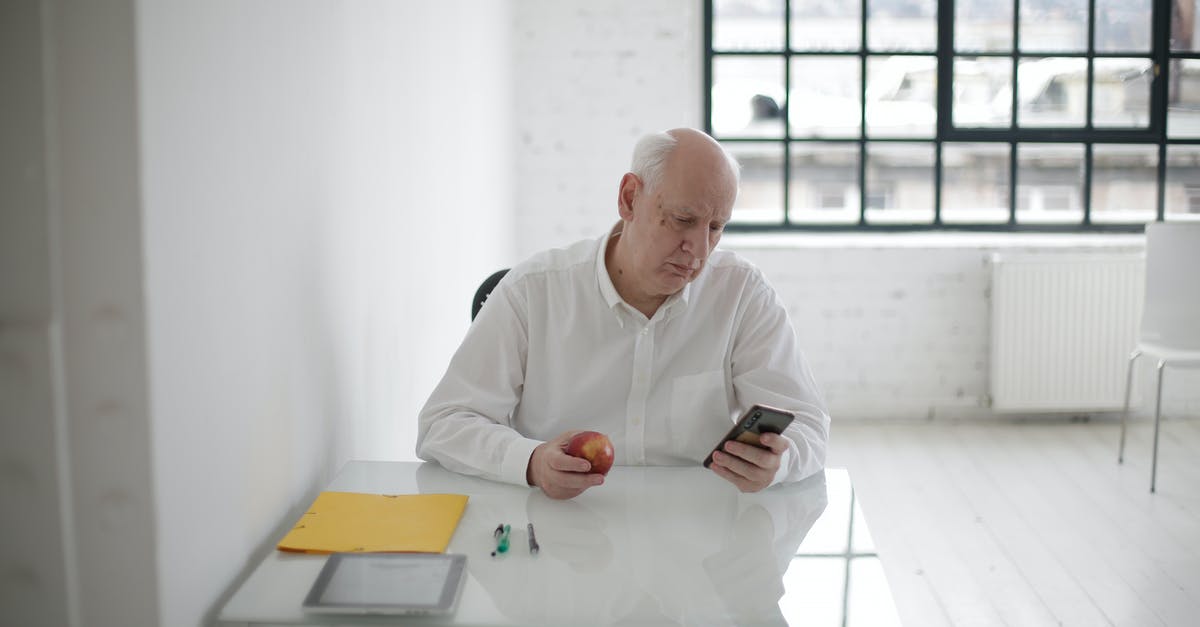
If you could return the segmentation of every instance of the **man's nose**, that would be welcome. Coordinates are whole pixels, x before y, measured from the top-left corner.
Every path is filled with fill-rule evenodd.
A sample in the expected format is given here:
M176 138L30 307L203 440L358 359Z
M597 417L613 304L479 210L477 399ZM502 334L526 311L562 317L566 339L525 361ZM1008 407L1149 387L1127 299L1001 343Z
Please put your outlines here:
M708 239L707 228L702 225L689 229L681 244L682 251L702 260L706 258L708 253Z

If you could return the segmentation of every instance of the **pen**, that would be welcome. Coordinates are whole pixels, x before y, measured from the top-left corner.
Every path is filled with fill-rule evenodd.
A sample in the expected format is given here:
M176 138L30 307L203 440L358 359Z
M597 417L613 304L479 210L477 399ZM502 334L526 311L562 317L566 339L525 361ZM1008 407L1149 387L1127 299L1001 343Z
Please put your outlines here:
M497 555L497 553L504 553L508 551L509 543L510 525L504 524L499 524L493 534L497 543L496 550L491 553L493 557Z
M532 523L528 523L527 528L528 534L529 550L531 554L535 555L538 553L540 548L537 542Z

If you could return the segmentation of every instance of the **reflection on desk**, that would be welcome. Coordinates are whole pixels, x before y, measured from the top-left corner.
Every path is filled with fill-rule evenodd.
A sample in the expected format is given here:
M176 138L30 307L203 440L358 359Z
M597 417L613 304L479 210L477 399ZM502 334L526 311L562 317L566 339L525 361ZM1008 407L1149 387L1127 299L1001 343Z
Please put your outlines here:
M539 491L528 490L524 499L515 500L506 495L473 496L469 506L473 520L464 520L459 533L486 528L485 521L512 521L518 531L526 520L534 524L541 549L537 556L529 556L524 536L513 538L513 552L499 559L488 558L486 533L481 533L479 548L469 552L468 569L507 620L517 624L689 624L745 622L786 624L777 605L784 592L781 578L807 531L825 509L827 499L823 474L794 485L776 487L764 494L745 495L705 470L673 468L624 468L611 474L607 484L569 501L552 501ZM458 479L439 466L425 465L416 473L421 492L447 491Z
M854 552L867 536L860 512L855 514L846 472L833 469L795 484L777 486L757 494L744 494L703 467L616 467L603 485L566 502L548 499L540 491L462 476L432 464L353 462L344 468L329 488L373 492L467 493L471 499L447 552L467 554L468 576L457 613L444 620L450 624L501 625L652 624L720 625L855 624L853 606L847 612L851 558L874 558L873 552ZM310 584L301 566L269 556L234 595L219 617L226 621L289 623L319 622L299 611L299 603ZM879 580L866 605L885 608L883 624L894 623L894 607L879 568ZM491 558L494 542L492 532L499 522L513 525L509 553ZM528 552L526 522L533 522L541 550L536 556ZM840 570L824 568L832 559L844 565ZM376 622L348 617L338 623ZM859 541L852 544L850 535L857 524ZM320 561L309 567L315 577Z

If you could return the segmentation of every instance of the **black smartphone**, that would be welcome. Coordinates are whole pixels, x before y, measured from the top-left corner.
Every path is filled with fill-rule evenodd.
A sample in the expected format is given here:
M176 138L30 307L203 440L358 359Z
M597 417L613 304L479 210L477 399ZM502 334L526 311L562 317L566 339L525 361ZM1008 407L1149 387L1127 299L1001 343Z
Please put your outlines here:
M735 440L760 447L758 436L762 433L773 433L780 434L794 419L794 413L782 409L756 404L749 408L739 419L732 429L717 444L703 462L703 466L707 468L711 465L714 452L721 450L726 441Z

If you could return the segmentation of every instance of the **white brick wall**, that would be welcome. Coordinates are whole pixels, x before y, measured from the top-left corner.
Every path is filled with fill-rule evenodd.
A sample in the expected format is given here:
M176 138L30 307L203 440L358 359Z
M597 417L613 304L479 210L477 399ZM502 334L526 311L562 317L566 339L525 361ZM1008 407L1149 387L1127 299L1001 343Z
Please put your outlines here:
M989 415L990 309L990 269L984 261L997 250L1046 251L1141 250L1141 236L1074 236L946 234L826 235L790 236L727 235L722 247L738 251L763 269L787 303L795 327L833 411L840 417L891 418L969 418ZM1200 415L1200 371L1169 371L1164 393L1164 411L1168 414ZM1142 363L1143 413L1152 411L1150 370Z
M681 126L699 126L702 121L701 3L693 0L623 0L602 2L543 0L516 1L513 38L516 97L517 153L517 193L516 197L517 249L522 257L546 247L593 236L615 221L617 183L627 168L633 143L644 133Z
M1095 246L1141 249L1141 236L1108 237L927 235L811 235L788 238L727 236L723 246L743 253L763 269L783 295L836 418L948 418L986 416L990 333L989 271L982 261L997 248L1073 250ZM632 144L644 132L672 127L702 125L702 7L699 1L675 0L588 2L581 0L518 0L515 5L514 38L517 141L517 259L543 248L596 235L616 220L615 194L620 176L625 172ZM1166 385L1165 406L1168 412L1200 413L1200 372L1174 372Z
M975 407L986 405L988 328L987 273L978 250L950 249L936 251L880 248L833 249L829 248L736 248L764 269L785 299L794 324L831 405L844 413L875 415L932 416L935 409Z

